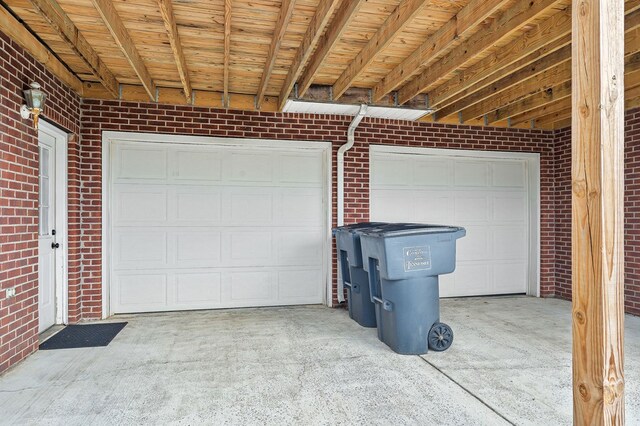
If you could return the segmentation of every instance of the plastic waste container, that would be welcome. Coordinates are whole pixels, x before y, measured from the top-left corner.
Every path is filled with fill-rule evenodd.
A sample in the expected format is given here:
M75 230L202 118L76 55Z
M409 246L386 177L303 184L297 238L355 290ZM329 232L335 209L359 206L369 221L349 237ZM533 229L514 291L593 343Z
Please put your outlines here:
M360 235L354 231L374 227L378 227L386 224L381 222L366 222L338 227L333 230L336 238L336 242L343 285L347 290L347 299L349 316L359 324L365 327L376 327L376 321L375 306L371 299L367 272L363 270L362 255L360 243Z
M363 267L368 273L371 297L375 305L378 338L396 352L402 354L426 354L429 348L436 351L447 350L453 340L453 332L449 326L440 322L438 275L454 272L456 253L456 240L466 235L466 230L462 227L419 224L402 224L397 226L392 225L373 228L364 228L359 231L363 258Z

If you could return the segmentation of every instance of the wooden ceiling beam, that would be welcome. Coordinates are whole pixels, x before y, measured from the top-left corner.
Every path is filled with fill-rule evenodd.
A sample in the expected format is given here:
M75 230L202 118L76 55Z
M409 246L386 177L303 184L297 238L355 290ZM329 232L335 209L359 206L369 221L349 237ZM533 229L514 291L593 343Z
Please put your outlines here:
M62 40L75 54L79 56L91 71L92 73L113 96L117 97L119 92L119 84L114 76L70 19L64 11L55 0L30 0L32 5L49 24Z
M20 22L3 6L0 6L0 30L22 47L34 57L34 59L44 65L48 70L62 81L66 85L79 94L83 95L83 83L44 45Z
M511 126L516 126L525 123L529 123L534 120L559 112L571 107L571 96L569 92L569 96L557 99L540 107L512 116L509 119Z
M539 91L531 95L520 99L485 114L486 124L492 124L527 112L539 108L563 98L571 97L571 81L567 80L563 82L545 90Z
M157 0L159 8L167 33L180 78L187 103L190 103L192 98L192 91L188 69L182 47L174 13L173 12L172 0Z
M447 51L461 38L467 37L472 30L503 7L508 2L503 0L472 0L439 29L427 38L424 43L390 72L373 88L372 99L376 102L401 85L415 74L421 67L430 65L443 53Z
M499 79L510 74L517 69L523 67L556 50L570 44L571 40L571 10L563 10L537 25L506 45L495 51L469 68L458 72L455 77L430 91L428 95L431 107L437 109L448 105L477 90L487 86Z
M571 61L567 60L544 71L526 80L511 86L509 90L505 90L493 96L487 98L459 112L459 117L462 122L466 122L480 117L503 106L527 96L543 91L563 81L570 80L571 76Z
M231 29L232 7L232 0L224 0L224 42L223 65L223 106L228 109L229 105L229 86L230 64L230 45Z
M334 99L339 99L342 95L364 71L373 61L377 55L391 43L399 32L403 30L408 23L420 13L427 0L403 0L396 8L353 60L349 64L336 81L333 87Z
M298 96L302 97L306 92L312 83L320 67L335 45L339 40L349 24L366 0L343 0L338 10L336 11L335 16L324 34L318 42L315 51L302 75L299 79L298 90Z
M283 108L290 95L295 83L312 53L331 17L341 0L321 0L314 15L311 20L301 43L297 51L293 62L289 69L289 71L280 92L279 101L279 111Z
M275 64L283 40L295 5L295 0L284 0L281 6L273 36L267 56L265 67L263 71L256 98L256 106L258 110L261 107Z
M156 86L137 49L129 33L110 0L92 0L93 4L105 23L116 43L118 45L141 82L151 100L156 100Z
M557 0L519 0L507 10L487 28L477 32L426 69L399 90L398 97L399 103L403 104L419 93L436 86L438 82L460 67L464 65L477 55L492 47L500 40L519 30L540 15L547 12L556 4Z
M511 86L535 76L560 63L570 60L571 50L571 46L567 45L556 51L551 53L524 67L513 71L490 85L474 92L468 96L461 99L443 108L439 108L436 112L439 119L452 115L477 103L489 97L510 89Z

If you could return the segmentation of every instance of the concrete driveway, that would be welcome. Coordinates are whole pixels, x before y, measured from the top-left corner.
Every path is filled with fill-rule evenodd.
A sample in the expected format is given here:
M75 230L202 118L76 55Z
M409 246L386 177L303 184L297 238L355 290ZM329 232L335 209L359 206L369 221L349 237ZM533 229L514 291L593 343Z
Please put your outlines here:
M377 339L375 329L362 328L348 318L347 312L317 306L228 310L118 316L130 323L107 348L99 348L40 351L0 378L0 423L13 424L297 424L301 425L332 424L555 425L572 423L570 303L561 300L511 297L505 298L450 299L442 301L442 320L452 325L456 337L453 346L446 352L415 356L396 355ZM627 424L640 424L640 318L626 316Z

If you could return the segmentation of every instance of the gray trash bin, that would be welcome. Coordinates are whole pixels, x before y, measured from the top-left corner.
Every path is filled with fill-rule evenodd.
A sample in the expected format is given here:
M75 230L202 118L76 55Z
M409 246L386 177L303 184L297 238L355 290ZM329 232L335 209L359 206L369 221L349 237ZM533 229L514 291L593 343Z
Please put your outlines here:
M436 225L403 224L396 226L387 226L376 228L365 228L360 232L363 261L363 268L368 272L371 297L375 304L378 338L396 352L403 354L426 354L429 348L436 351L447 350L453 339L453 334L449 326L439 322L439 294L438 275L454 272L455 266L456 240L466 235L465 229L460 227Z
M349 316L359 324L365 327L376 327L376 321L375 306L371 299L367 272L363 270L362 255L360 243L360 235L354 231L374 227L378 227L386 224L381 222L366 222L338 227L334 229L343 284L347 291L347 299Z

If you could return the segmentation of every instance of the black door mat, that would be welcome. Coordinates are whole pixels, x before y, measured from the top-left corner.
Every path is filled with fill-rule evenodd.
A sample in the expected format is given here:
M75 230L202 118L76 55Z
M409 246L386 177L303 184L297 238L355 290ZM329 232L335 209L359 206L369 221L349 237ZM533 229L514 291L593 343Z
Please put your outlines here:
M70 325L48 339L39 346L39 350L49 350L75 348L98 347L107 346L112 340L127 324L127 322L121 322L117 323L106 323L78 325Z

